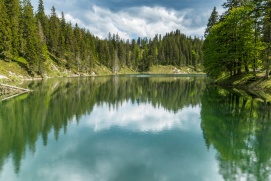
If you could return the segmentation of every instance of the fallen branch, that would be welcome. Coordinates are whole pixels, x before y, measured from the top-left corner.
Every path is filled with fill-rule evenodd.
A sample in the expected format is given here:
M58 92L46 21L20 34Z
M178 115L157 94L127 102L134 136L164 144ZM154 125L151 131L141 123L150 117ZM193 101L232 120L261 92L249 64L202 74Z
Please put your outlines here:
M9 88L13 89L22 90L26 92L31 92L32 90L22 88L18 87L5 84L0 84L0 86L8 87Z
M0 84L0 87L7 89L11 90L9 91L14 93L13 94L13 95L10 96L2 99L0 97L0 101L2 101L7 100L20 95L28 92L29 92L33 91L28 89L18 87L5 84ZM4 93L3 95L5 95L5 90ZM0 93L1 95L1 91Z
M22 94L26 93L28 92L23 92L21 93L7 97L1 100L0 101L4 101L10 99L14 97L16 97Z

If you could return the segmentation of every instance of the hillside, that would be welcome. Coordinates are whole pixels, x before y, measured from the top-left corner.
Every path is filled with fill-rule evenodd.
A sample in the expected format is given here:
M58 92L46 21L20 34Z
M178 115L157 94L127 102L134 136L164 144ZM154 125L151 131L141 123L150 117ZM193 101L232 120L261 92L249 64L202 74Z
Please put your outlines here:
M20 80L37 79L47 78L60 77L67 77L88 76L111 75L116 74L106 67L98 63L94 64L92 71L82 73L77 71L76 69L68 69L56 63L50 59L46 61L46 72L43 76L37 75L33 76L29 75L27 68L27 62L22 58L20 58L11 62L6 62L0 59L0 82L7 82ZM149 71L148 71L142 73L159 74L203 74L203 72L199 70L197 71L194 70L193 67L178 67L169 65L167 66L158 65L156 66L152 66ZM134 74L141 73L143 72L138 72L126 66L122 66L117 74Z
M42 0L39 0L38 10L34 10L29 0L27 0L20 4L19 1L0 1L0 7L1 11L0 16L0 53L0 64L1 62L0 74L12 79L23 78L40 78L62 76L97 75L143 72L148 72L153 71L159 73L174 72L170 70L166 70L160 71L159 69L164 66L184 67L181 70L175 70L175 72L187 72L183 70L185 68L189 73L191 69L197 70L202 63L203 59L202 49L203 43L203 39L187 36L178 30L169 32L164 35L158 34L151 38L143 37L139 37L129 40L122 39L118 34L109 34L107 38L100 38L92 34L89 30L67 21L63 12L60 16L54 7L52 7L50 15L46 15ZM151 68L158 65L158 70ZM188 71L185 67L189 67Z

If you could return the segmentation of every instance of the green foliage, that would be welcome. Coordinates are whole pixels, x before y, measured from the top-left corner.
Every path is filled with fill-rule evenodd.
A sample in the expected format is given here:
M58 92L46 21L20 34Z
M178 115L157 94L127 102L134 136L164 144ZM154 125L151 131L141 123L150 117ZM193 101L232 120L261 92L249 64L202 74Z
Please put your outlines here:
M39 42L38 32L36 19L35 19L33 11L33 8L29 0L25 0L23 7L24 30L24 38L26 41L25 53L25 57L27 58L29 65L29 71L30 71L32 75L37 71L39 55L41 52L41 47L39 46L42 46Z
M1 1L0 4L0 57L4 57L2 58L6 61L10 61L12 57L12 38L11 25L8 16L6 7L3 1Z
M218 22L218 12L216 11L216 7L214 7L210 17L208 21L207 28L206 28L204 36L206 37L209 33L211 28Z
M43 2L43 0L39 0L39 3L37 12L36 16L37 20L41 23L41 25L45 38L45 40L49 39L49 20L46 15L45 12Z
M209 30L204 43L203 54L204 52L204 61L203 63L205 70L211 77L216 78L223 75L228 75L232 76L250 72L252 68L255 77L257 67L262 66L266 66L266 74L268 78L269 73L270 41L267 37L270 27L267 22L269 22L268 18L270 9L271 6L268 6L269 1L253 1L255 0L244 1L228 0L223 6L227 9L219 21L210 27L208 23L207 29ZM212 20L213 13L210 18Z
M20 25L20 19L22 12L21 13L20 1L18 0L1 0L4 1L7 9L7 13L9 18L9 24L11 31L11 35L12 35L11 39L12 47L12 52L11 52L13 56L18 56L19 51L18 48L20 45L20 29L19 31Z
M61 18L59 18L54 7L51 10L51 14L47 16L44 9L43 0L39 0L37 14L33 14L33 8L29 0L23 0L21 6L18 0L5 0L1 5L0 21L1 25L0 29L1 31L0 53L6 61L22 56L27 60L28 66L27 70L33 76L46 74L46 62L49 54L54 57L53 61L60 67L66 68L75 72L92 74L93 67L97 64L105 66L115 73L118 73L122 67L128 67L136 71L144 72L149 70L151 66L156 65L193 66L195 70L197 65L202 63L203 57L202 49L203 43L203 39L188 37L178 30L168 33L164 36L156 35L153 39L141 38L140 37L136 40L124 40L120 38L118 34L109 34L108 39L101 39L91 34L88 30L81 28L76 23L74 27L70 22L66 22L64 12L61 13Z

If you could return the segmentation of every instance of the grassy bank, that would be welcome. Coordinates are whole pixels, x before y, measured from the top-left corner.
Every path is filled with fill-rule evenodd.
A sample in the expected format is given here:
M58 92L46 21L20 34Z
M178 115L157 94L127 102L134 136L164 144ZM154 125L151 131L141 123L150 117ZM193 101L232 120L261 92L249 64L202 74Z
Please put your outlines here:
M152 66L148 72L146 73L157 74L204 74L204 73L201 69L195 70L194 67L188 66L182 67L178 67L170 65L166 66L158 65L156 66Z
M228 77L223 77L219 79L216 80L215 83L221 86L225 87L229 87L234 88L237 92L237 90L240 92L245 92L256 96L266 100L271 101L271 78L267 79L265 78L264 73L258 73L255 78L252 74L236 75L238 76Z
M30 75L28 71L28 66L26 61L22 58L18 58L10 62L6 62L0 59L0 82L8 82L21 80L32 79L37 79L55 77L66 77L87 76L110 75L116 74L108 68L98 63L94 64L92 71L88 72L79 72L74 68L66 69L62 62L58 63L49 58L45 63L44 69L44 73L42 77L39 75ZM149 71L143 73L158 74L203 74L201 70L195 71L193 67L178 67L170 65L166 66L158 65L156 66L152 66ZM133 74L140 73L128 67L120 67L118 74Z

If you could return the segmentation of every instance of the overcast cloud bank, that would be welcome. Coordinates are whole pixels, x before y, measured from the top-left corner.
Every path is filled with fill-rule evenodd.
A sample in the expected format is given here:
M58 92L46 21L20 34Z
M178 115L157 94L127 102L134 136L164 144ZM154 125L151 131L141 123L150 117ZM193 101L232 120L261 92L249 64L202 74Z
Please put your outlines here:
M207 1L199 0L183 0L177 1L169 0L165 1L161 0L128 0L66 0L56 1L52 0L43 1L48 16L51 12L52 5L55 7L59 16L63 10L65 17L68 22L76 23L81 27L88 29L96 36L103 38L107 38L109 32L113 34L118 34L121 38L126 39L141 37L153 38L157 34L165 35L167 33L179 29L184 34L193 36L202 37L210 14L214 6L218 7L218 11L222 11L221 5L224 1L220 0L216 1L206 0ZM37 9L37 1L33 1L34 8Z

